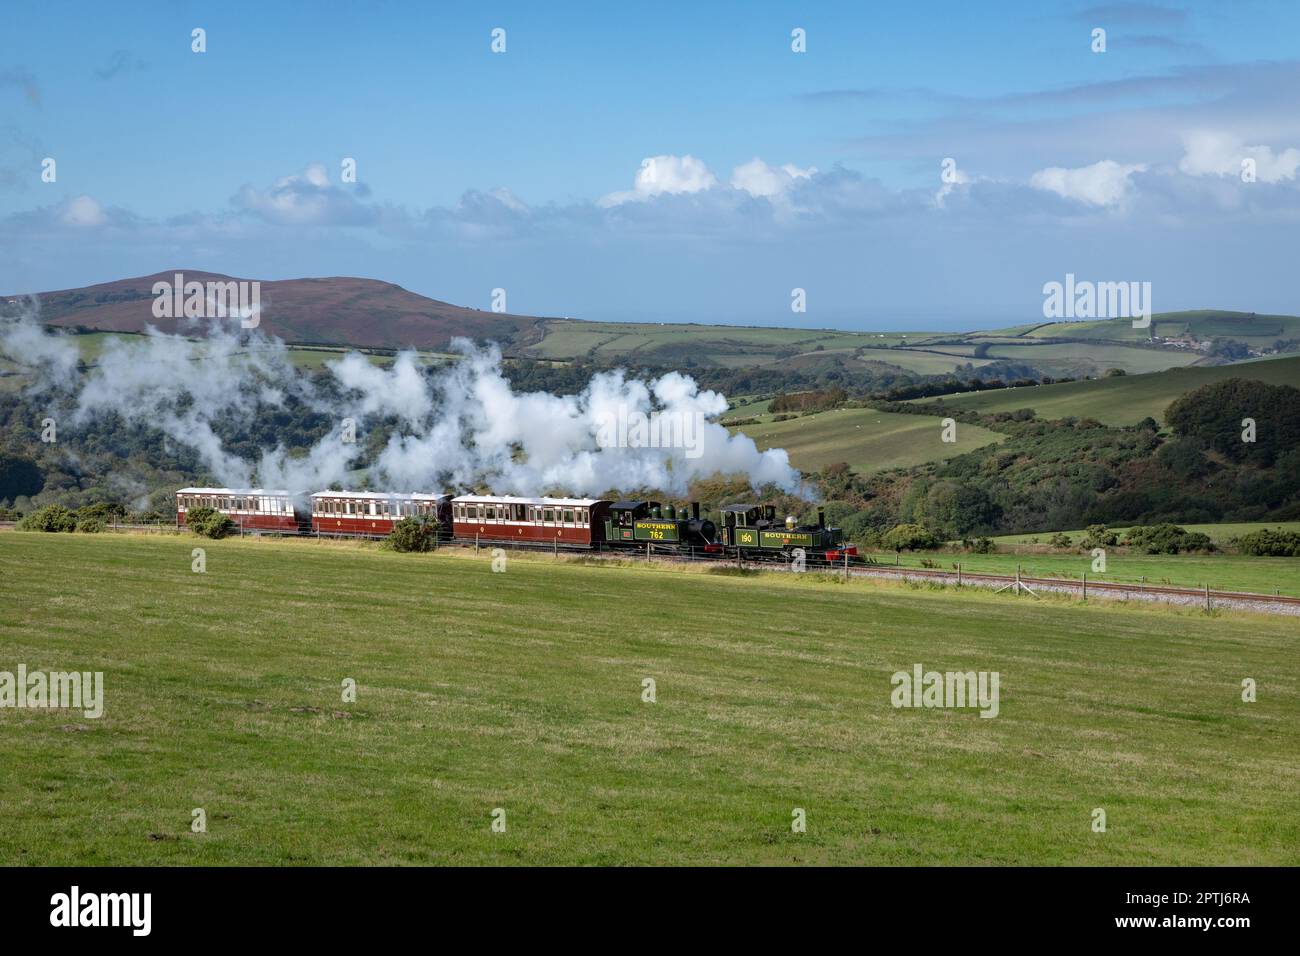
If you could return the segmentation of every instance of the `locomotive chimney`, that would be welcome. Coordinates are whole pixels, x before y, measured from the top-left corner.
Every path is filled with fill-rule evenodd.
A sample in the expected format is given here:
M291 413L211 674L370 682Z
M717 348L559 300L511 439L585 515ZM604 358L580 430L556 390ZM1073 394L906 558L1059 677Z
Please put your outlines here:
M698 501L693 501L691 504L692 518L698 521L700 517L700 505Z
M819 528L825 528L824 510L822 507L818 507L817 511L818 525Z

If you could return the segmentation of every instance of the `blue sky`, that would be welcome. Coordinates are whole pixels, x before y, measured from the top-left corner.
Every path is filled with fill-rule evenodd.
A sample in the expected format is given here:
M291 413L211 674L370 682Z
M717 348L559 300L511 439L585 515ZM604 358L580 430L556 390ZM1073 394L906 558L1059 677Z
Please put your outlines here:
M1257 0L1223 3L962 3L225 3L6 3L0 19L0 292L63 288L182 267L267 279L342 274L386 279L439 299L487 308L492 288L506 288L511 311L612 320L709 321L864 328L942 328L1029 321L1041 316L1042 285L1070 273L1101 281L1151 281L1156 310L1197 307L1300 312L1291 279L1300 209L1300 4ZM790 289L807 289L808 312L790 312ZM356 158L358 183L340 182L343 158ZM192 28L207 30L207 53L191 52ZM807 31L807 53L791 52L793 28ZM506 53L491 53L491 30L506 30ZM41 182L43 158L56 159L57 181ZM1256 162L1256 181L1241 182L1241 159ZM1106 29L1106 53L1091 51L1096 27ZM940 180L943 159L955 160L955 182Z

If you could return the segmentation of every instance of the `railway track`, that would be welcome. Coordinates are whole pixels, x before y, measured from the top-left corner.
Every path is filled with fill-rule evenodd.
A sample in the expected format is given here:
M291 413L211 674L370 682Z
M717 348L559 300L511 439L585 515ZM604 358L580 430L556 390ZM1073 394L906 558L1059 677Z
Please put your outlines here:
M1134 599L1210 608L1229 607L1300 616L1300 597L1164 585L1134 584L1090 579L1086 581L1063 578L917 568L870 564L860 557L846 566L809 560L808 571L820 573L848 574L853 577L879 577L901 580L931 581L954 586L973 586L1033 595L1035 591L1072 594L1086 599L1088 594L1104 595L1109 599ZM649 560L682 563L708 562L717 565L734 562L734 556L682 555L669 551L619 550L594 552L589 549L560 549L559 553L582 554L596 559ZM784 558L776 556L761 557L750 555L743 559L742 566L795 573ZM552 546L525 546L517 549L553 553ZM474 547L473 542L456 542L455 546ZM481 549L501 546L482 542Z
M1300 597L1220 590L1091 580L1087 581L1059 578L963 571L959 573L951 571L866 565L849 567L853 576L880 576L905 579L940 581L947 584L977 586L1030 593L1039 590L1073 594L1085 597L1091 592L1127 598L1202 606L1212 609L1217 606L1239 607L1300 616Z
M897 580L928 581L954 586L973 586L1033 595L1037 591L1071 594L1085 598L1090 593L1116 598L1163 602L1210 609L1226 607L1300 616L1300 597L1282 595L1146 584L1134 584L1101 580L1078 580L1064 578L918 568L872 564L860 557L845 566L809 561L808 572L846 574L853 577L879 577ZM482 541L476 547L487 551L504 546L507 550L589 557L598 560L641 560L680 563L706 562L719 566L736 561L734 556L703 554L684 555L668 550L623 549L594 551L588 548L540 543ZM795 573L786 560L779 556L746 555L741 562L742 567ZM172 531L171 526L123 525L111 526L121 530ZM475 548L474 541L453 541L439 547ZM13 528L15 522L0 522L0 528Z

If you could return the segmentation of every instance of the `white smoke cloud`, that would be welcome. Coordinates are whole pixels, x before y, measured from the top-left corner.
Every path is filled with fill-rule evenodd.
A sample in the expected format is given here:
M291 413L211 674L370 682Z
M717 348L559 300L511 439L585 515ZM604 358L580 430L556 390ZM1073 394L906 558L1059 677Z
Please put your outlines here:
M449 475L456 486L482 479L496 492L527 495L554 488L581 494L599 494L611 488L651 487L682 494L691 480L716 473L747 475L754 485L773 483L791 492L799 489L799 477L783 449L760 452L748 436L731 434L722 426L709 420L728 408L724 395L699 389L692 379L674 372L650 382L627 378L621 370L597 374L581 394L557 397L546 393L515 393L501 372L501 355L495 347L477 348L463 338L452 345L464 357L444 373L439 384L443 400L430 428L413 435L393 435L377 466L403 487L435 487L439 475ZM603 422L636 414L648 417L655 413L678 420L697 415L705 420L698 436L698 457L690 457L684 447L599 447L597 437Z
M78 346L69 337L48 334L30 312L0 325L0 352L37 372L40 388L69 392L73 423L83 425L112 412L131 423L158 428L176 443L191 448L220 483L232 487L264 486L308 493L348 479L359 445L343 442L342 421L353 418L360 434L379 417L397 418L398 428L370 470L370 487L395 491L443 491L484 484L498 493L537 495L555 489L581 495L647 487L683 494L691 480L717 473L746 475L753 485L775 484L788 491L800 491L800 478L782 449L759 451L750 437L731 434L714 420L729 407L725 397L676 372L646 383L617 371L597 374L580 394L517 393L503 375L499 350L458 339L452 345L461 358L430 376L420 368L416 353L401 352L389 369L378 368L356 352L326 365L339 394L324 393L293 367L284 343L256 332L242 336L234 326L215 326L198 342L152 330L146 336L109 340L94 367L77 381ZM305 453L293 454L282 444L250 462L222 445L217 426L228 415L252 421L268 409L282 408L291 395L335 421L332 430ZM603 447L598 440L602 423L621 415L662 416L699 423L689 442L660 447Z
M0 355L21 356L20 363L34 368L49 386L56 389L72 388L80 353L76 346L67 341L67 336L45 330L39 322L39 303L35 296L24 296L6 302L0 312Z

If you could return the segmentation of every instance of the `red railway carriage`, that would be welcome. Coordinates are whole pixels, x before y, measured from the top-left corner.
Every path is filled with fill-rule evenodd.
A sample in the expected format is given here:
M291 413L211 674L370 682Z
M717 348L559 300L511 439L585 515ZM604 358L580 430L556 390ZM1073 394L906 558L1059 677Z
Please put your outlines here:
M453 529L457 538L484 541L527 541L591 547L604 540L604 527L611 503L607 500L465 495L451 499Z
M322 491L311 495L311 527L316 534L385 536L389 534L396 523L406 517L426 515L435 519L446 531L450 531L451 496L434 494L336 491Z
M303 496L282 490L215 488L182 488L176 493L177 505L177 528L186 523L186 514L193 509L203 507L211 508L227 516L243 531L258 531L292 533L298 533L307 519L295 507L295 501Z

